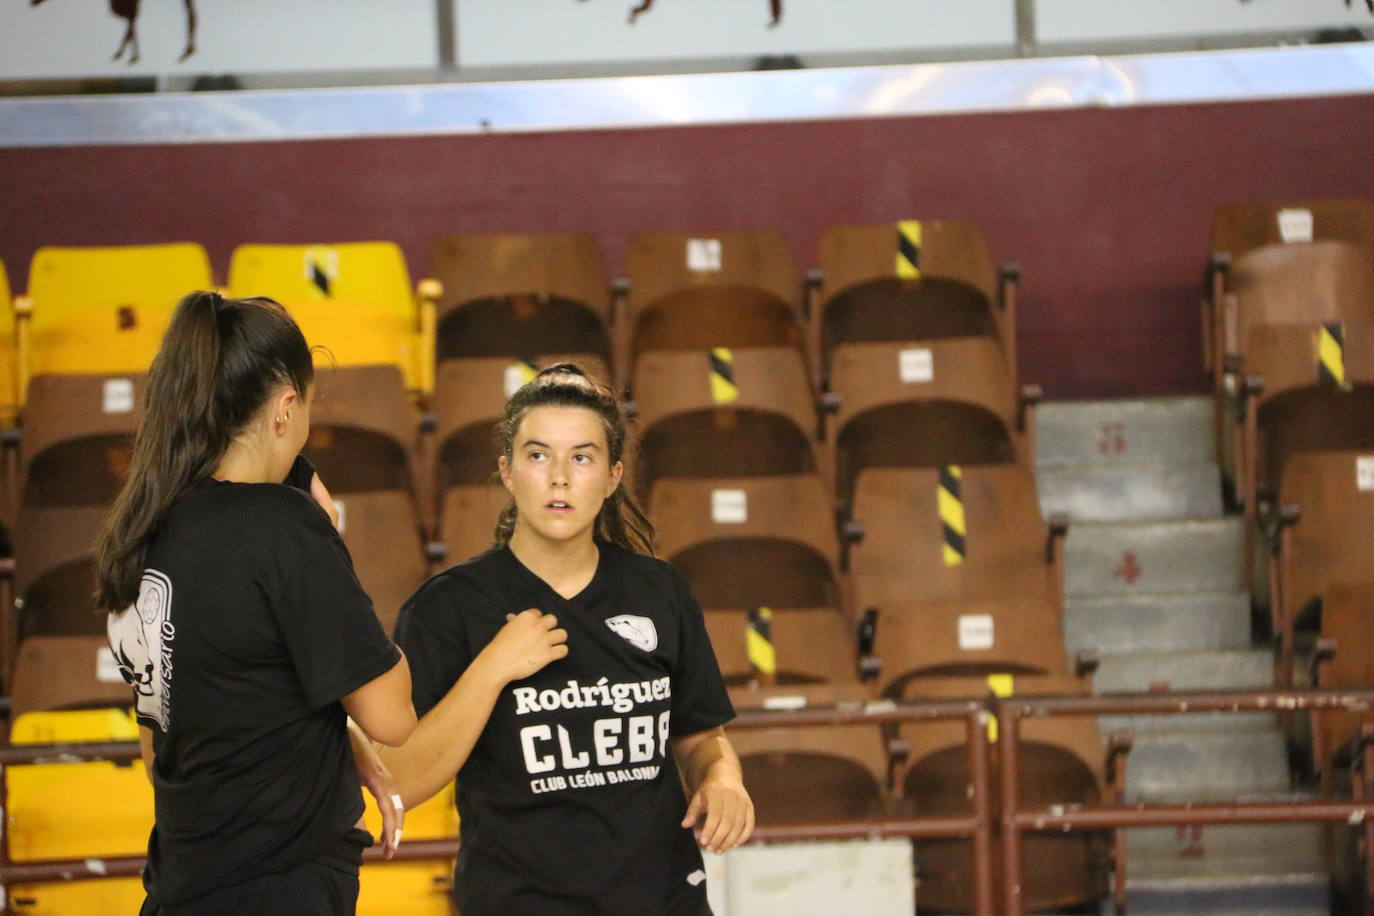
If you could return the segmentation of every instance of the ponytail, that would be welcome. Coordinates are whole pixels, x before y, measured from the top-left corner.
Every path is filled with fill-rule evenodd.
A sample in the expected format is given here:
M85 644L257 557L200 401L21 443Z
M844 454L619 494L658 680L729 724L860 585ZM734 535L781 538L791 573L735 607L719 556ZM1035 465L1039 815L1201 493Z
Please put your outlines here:
M144 399L145 414L135 437L128 476L107 518L96 547L96 608L103 612L123 610L136 600L151 540L176 501L212 473L235 436L253 419L278 384L289 384L303 396L313 380L312 356L301 332L284 308L268 298L225 299L215 292L194 292L180 300L149 371Z
M628 441L627 423L618 401L609 388L593 379L575 364L563 363L545 369L517 391L509 400L497 429L501 453L509 461L513 459L514 443L521 423L530 410L539 407L580 407L593 411L601 420L606 433L609 461L612 466L624 459ZM605 500L594 523L597 538L635 552L653 556L655 533L653 526L634 497L622 483ZM517 508L512 498L502 510L495 529L495 542L500 545L508 543L516 527Z

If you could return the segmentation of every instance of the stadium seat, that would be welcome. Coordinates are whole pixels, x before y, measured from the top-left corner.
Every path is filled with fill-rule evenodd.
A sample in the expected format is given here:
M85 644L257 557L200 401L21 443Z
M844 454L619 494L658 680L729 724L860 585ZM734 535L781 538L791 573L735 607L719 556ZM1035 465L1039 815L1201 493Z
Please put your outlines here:
M17 420L19 401L17 388L19 370L15 326L15 318L8 279L3 263L0 261L0 428L12 428Z
M824 451L818 441L815 403L800 352L789 346L734 348L722 347L704 351L649 351L639 355L631 387L640 434L640 446L635 479L642 495L648 493L657 479L668 477L724 477L824 473Z
M430 275L442 284L442 294L436 306L436 358L440 363L455 358L502 358L506 360L532 360L544 353L582 353L594 355L604 366L612 364L610 290L598 240L589 233L505 234L471 234L446 235L437 241L431 254Z
M1279 523L1278 548L1271 557L1276 595L1271 598L1275 632L1281 636L1280 675L1286 678L1291 672L1294 627L1323 601L1328 591L1336 585L1369 581L1374 567L1374 510L1374 449L1297 453L1287 460L1279 493L1280 505L1298 510L1286 513L1293 524Z
M1023 718L1020 747L1020 803L1027 808L1101 804L1112 789L1105 784L1105 755L1095 721L1086 717ZM909 816L960 816L969 811L966 725L955 720L904 724L898 730L895 782L898 810ZM1028 912L1054 912L1095 903L1108 895L1108 835L1095 831L1059 835L1035 833L1023 837L1023 900ZM1088 692L1084 681L1060 675L1030 675L1000 671L993 665L976 674L919 678L910 681L901 693L903 699L932 701L1010 695L1082 695ZM971 912L973 900L968 840L928 840L917 843L921 909L936 912ZM992 781L991 816L1000 814L1000 783ZM1000 734L995 720L988 725L995 757Z
M617 368L624 380L634 376L631 356L654 350L694 350L702 353L718 347L737 348L787 346L805 352L799 314L800 283L788 240L779 232L763 229L694 235L683 233L646 233L630 238L625 261L629 284L618 325L620 330Z
M811 321L812 353L819 357L820 378L828 379L831 354L838 345L862 342L928 341L972 337L994 337L1003 341L1010 375L1015 376L1014 277L1008 269L1000 279L995 275L983 233L976 223L964 220L904 220L897 223L831 226L823 232L819 247L820 277Z
M16 301L22 378L26 380L43 374L126 374L146 371L161 342L163 331L177 302L190 291L210 288L211 278L207 254L198 244L180 243L165 245L95 248L39 248L30 265L27 295Z
M20 635L98 635L104 633L104 621L93 612L91 601L94 584L90 555L106 515L127 470L133 434L141 417L143 374L115 375L45 374L31 379L21 444L22 496L15 526L15 592L23 599L20 621Z
M12 719L37 710L57 710L97 706L129 705L131 689L121 676L105 635L94 636L41 636L28 638L20 645L10 692L10 713Z
M760 824L781 824L845 819L852 820L882 816L888 809L887 782L888 757L879 725L859 725L762 728L727 728L727 734L742 763L744 776ZM871 699L866 689L857 683L730 689L731 699L738 711L765 709L793 709L809 706L861 708Z
M561 354L535 357L530 363L503 357L467 357L443 360L438 366L431 406L435 419L432 485L438 496L438 536L445 546L449 563L460 562L490 547L495 523L510 494L496 481L498 450L496 430L508 398L543 367L563 362L573 362L598 379L607 380L608 367L601 357L591 354Z
M1214 371L1218 386L1226 369L1222 304L1230 286L1232 267L1244 256L1263 247L1326 241L1344 241L1362 245L1374 245L1374 200L1355 198L1281 202L1255 202L1227 205L1218 209L1214 217L1212 237L1212 259L1209 271L1209 290L1204 306L1204 351L1208 368Z
M425 320L418 297L413 293L401 249L391 242L363 242L325 245L239 245L233 252L229 274L229 293L235 297L267 296L285 305L301 328L309 345L327 350L326 360L339 367L394 365L401 371L407 390L426 393L432 386L432 345L424 339Z
M1234 448L1237 489L1247 507L1254 506L1257 489L1281 480L1284 460L1293 452L1374 445L1374 251L1339 240L1265 247L1246 254L1233 266L1225 312L1226 357L1232 378L1225 388L1232 396L1228 419L1243 415Z
M834 607L772 609L767 606L749 610L705 610L706 627L719 666L728 686L784 686L853 681L859 668L852 629L843 611Z
M1365 689L1374 683L1374 654L1369 651L1374 644L1374 575L1367 571L1361 581L1333 583L1324 590L1319 610L1320 638L1314 656L1313 686L1322 689ZM1332 771L1351 762L1352 741L1359 733L1362 722L1374 722L1374 717L1367 711L1313 711L1312 732L1313 763L1323 777L1323 788L1328 789L1332 782Z
M332 369L322 368L317 374L311 433L305 451L332 495L339 512L339 531L351 553L357 574L388 633L403 602L422 584L428 573L414 483L418 475L414 469L418 423L398 369L391 364Z

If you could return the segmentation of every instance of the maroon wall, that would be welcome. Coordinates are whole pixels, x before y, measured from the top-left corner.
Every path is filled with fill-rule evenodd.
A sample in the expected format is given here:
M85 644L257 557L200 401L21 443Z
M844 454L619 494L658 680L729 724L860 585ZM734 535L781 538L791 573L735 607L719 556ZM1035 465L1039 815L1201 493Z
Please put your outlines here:
M828 223L965 216L985 225L995 258L1020 260L1024 276L1020 331L1023 381L1041 381L1051 397L1170 393L1202 389L1197 305L1213 210L1222 201L1374 194L1374 113L1368 96L1275 102L569 133L180 146L0 150L0 254L18 291L35 247L196 240L206 245L220 274L237 242L304 242L387 238L400 242L419 277L435 236L452 231L590 230L600 235L614 270L629 235L642 230L776 226L792 236L801 265L810 266L818 234Z

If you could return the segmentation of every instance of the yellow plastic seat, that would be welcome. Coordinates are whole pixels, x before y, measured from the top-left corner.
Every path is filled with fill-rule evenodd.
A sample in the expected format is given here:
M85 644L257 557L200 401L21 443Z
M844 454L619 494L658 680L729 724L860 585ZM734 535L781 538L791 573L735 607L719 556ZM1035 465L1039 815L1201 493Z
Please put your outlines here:
M10 289L4 265L0 261L0 423L7 427L13 426L17 415L18 400L17 391L17 361L14 319Z
M15 303L21 313L28 312L27 331L21 331L24 379L39 375L75 373L94 374L142 372L150 365L175 304L188 292L211 286L209 260L202 246L190 242L164 245L97 248L42 248L35 254L30 269L28 295Z
M375 861L366 863L360 872L360 890L357 913L370 916L449 916L449 894L454 863L451 858L391 862ZM437 795L406 813L402 844L408 841L458 838L459 821L455 803L454 785L450 783ZM365 792L367 828L380 839L382 821L374 799Z
M412 293L408 271L399 247L387 241L322 245L241 245L233 252L229 274L229 294L235 297L268 296L286 306L302 329L309 344L326 348L336 366L394 365L400 368L409 390L428 391L432 385L432 368L424 356L428 351L422 344L420 310Z

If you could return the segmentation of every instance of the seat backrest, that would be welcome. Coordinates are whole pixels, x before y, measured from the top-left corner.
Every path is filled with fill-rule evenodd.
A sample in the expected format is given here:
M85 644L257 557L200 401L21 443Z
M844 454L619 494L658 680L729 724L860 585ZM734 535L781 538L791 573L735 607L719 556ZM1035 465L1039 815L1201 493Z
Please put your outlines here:
M21 442L21 463L23 472L54 477L52 484L84 492L83 501L92 501L91 476L74 476L73 468L64 461L58 461L49 472L33 465L64 444L73 443L85 452L81 439L94 444L114 445L131 439L142 418L145 375L132 373L125 375L95 375L83 374L39 376L31 380ZM122 460L109 469L112 481L117 481L126 469Z
M999 600L973 600L919 603L894 601L878 606L873 651L882 664L879 686L886 696L907 696L916 681L931 677L984 677L995 674L1060 675L1068 670L1059 612L1042 599L1007 598Z
M1236 261L1231 270L1231 288L1237 298L1237 316L1242 346L1254 328L1273 325L1311 327L1344 320L1374 322L1374 247L1372 238L1369 245L1340 241L1325 241L1265 247L1251 251Z
M891 340L929 340L943 338L1000 334L995 275L983 233L976 223L965 220L903 220L896 223L829 226L821 236L818 259L823 278L820 293L821 352L826 363L833 347L844 342Z
M624 319L629 321L635 353L653 349L708 349L721 346L803 345L798 306L800 282L788 240L776 230L761 229L692 235L684 233L652 233L633 236L627 247L625 265L631 283Z
M400 607L424 582L428 573L417 513L409 493L392 491L334 494L339 517L339 532L349 550L357 577L371 600L376 613L387 632L391 632Z
M341 366L396 365L402 372L409 390L422 389L428 355L422 352L418 312L402 252L390 241L312 245L243 244L234 249L229 272L229 293L235 297L268 296L288 308L310 345L328 348L326 360Z
M31 304L27 377L50 373L121 373L146 371L161 342L163 332L177 302L189 292L210 287L212 280L207 253L199 244L181 243L164 245L93 248L41 248L36 252L30 265L28 294Z
M11 694L11 718L17 718L28 712L99 705L132 704L130 688L121 675L105 636L41 636L28 638L21 643L15 663Z
M1374 565L1374 451L1344 451L1299 453L1289 456L1283 472L1279 501L1298 506L1302 515L1292 529L1289 575L1285 584L1285 603L1290 617L1312 599L1321 597L1329 586L1342 582L1357 582L1369 578Z
M1234 261L1248 252L1266 245L1299 243L1332 239L1374 244L1374 200L1354 198L1273 203L1258 202L1224 205L1215 212L1212 236L1212 250L1230 256Z
M705 610L708 633L719 665L728 685L735 686L771 682L783 686L821 682L841 682L854 679L857 669L857 658L852 631L843 613L837 608L819 608L732 610Z
M1054 585L1046 555L1047 531L1041 517L1033 472L1016 464L933 468L876 468L864 470L858 477L853 504L853 518L864 527L863 539L851 549L851 566L860 606L882 605L890 601L937 601L1011 596L1042 600L1052 595Z
M1374 684L1374 654L1369 651L1374 642L1374 572L1361 581L1341 582L1330 585L1322 596L1321 635L1334 643L1334 652L1330 660L1322 669L1318 686L1327 689L1366 688ZM1342 710L1322 714L1321 741L1317 750L1323 764L1329 763L1329 756L1344 748L1359 732L1361 719L1370 720L1368 712L1361 715Z
M334 494L401 490L409 493L413 486L411 466L418 443L419 416L405 388L399 369L395 365L348 366L317 368L310 431L304 454L314 463L329 490Z
M501 233L463 233L443 236L437 240L431 253L430 275L441 282L444 290L437 309L441 325L450 313L490 300L522 300L545 321L549 311L575 307L589 312L605 324L609 319L609 289L600 244L592 233L505 234ZM493 355L473 351L465 355ZM566 350L568 342L553 348Z

